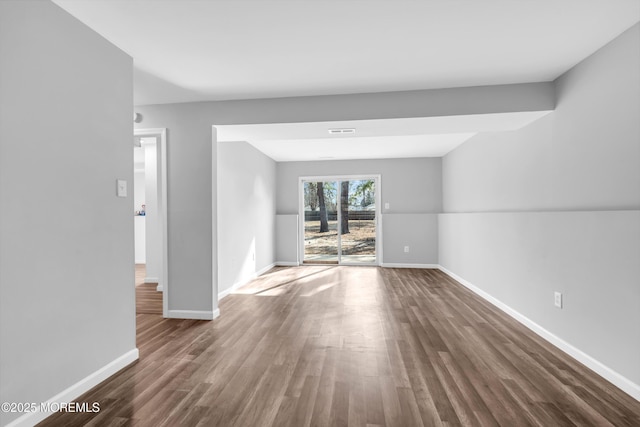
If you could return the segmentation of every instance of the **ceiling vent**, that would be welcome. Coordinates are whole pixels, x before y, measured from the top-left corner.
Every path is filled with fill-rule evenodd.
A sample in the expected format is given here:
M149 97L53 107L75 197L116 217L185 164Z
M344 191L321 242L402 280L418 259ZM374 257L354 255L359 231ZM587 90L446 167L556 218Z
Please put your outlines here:
M342 134L355 134L355 128L343 128L339 129L330 129L328 130L329 134L333 135Z

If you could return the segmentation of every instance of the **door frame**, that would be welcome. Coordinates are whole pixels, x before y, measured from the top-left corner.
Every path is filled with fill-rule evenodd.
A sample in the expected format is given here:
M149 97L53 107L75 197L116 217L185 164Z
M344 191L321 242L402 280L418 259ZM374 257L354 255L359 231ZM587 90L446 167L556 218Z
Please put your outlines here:
M169 281L168 278L168 237L167 204L167 156L166 152L167 134L166 128L149 128L147 129L134 129L134 136L143 138L152 137L156 137L157 173L158 209L160 226L161 256L160 278L159 276L157 290L163 292L163 317L167 319L168 315Z
M363 263L343 262L341 254L342 250L341 245L341 236L338 232L338 265L359 266L380 266L382 262L382 231L381 186L381 174L359 174L357 175L336 175L314 176L300 176L298 182L299 214L299 219L298 241L299 253L298 255L300 264L304 263L304 253L305 249L304 244L304 182L332 181L336 182L345 181L371 179L375 180L376 226L376 258L374 263ZM340 198L338 195L337 200L338 218L340 210ZM337 225L339 231L340 225L340 220Z

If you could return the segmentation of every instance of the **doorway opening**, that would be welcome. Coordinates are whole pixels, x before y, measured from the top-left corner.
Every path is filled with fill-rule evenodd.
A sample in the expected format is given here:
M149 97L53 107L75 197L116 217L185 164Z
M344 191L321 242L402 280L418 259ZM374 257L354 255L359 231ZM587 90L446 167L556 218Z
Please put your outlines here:
M300 179L300 259L306 264L378 265L380 240L379 204L379 176L342 176L340 177L305 177Z
M134 134L134 211L135 233L136 295L137 313L160 314L167 318L168 296L167 222L166 167L166 129L135 129Z

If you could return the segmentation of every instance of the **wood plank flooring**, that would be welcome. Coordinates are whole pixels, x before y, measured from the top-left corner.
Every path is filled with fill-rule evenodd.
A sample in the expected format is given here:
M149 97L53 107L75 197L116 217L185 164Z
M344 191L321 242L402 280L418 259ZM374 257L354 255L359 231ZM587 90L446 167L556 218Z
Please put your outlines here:
M99 402L102 410L97 414L61 413L49 417L40 426L120 425L153 426L533 426L640 426L640 403L549 344L438 270L392 269L365 267L304 266L274 269L220 302L221 317L213 321L172 320L153 314L137 314L139 361L82 396L76 402Z
M136 287L142 284L144 284L144 280L146 276L146 264L135 264L135 285Z
M135 269L136 304L136 314L162 314L163 310L163 299L162 292L157 292L157 283L143 283L146 275L146 268L145 264L136 264Z

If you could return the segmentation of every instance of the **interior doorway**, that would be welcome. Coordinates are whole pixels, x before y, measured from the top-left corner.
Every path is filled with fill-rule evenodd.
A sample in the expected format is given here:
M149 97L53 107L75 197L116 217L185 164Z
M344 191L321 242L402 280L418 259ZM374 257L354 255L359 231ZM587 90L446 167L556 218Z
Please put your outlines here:
M379 216L379 176L343 176L341 177L306 177L300 179L300 259L307 264L378 265L380 227Z
M136 303L138 312L163 314L167 318L168 296L169 289L168 282L167 219L166 166L166 129L135 129L134 134L134 203L136 283Z

